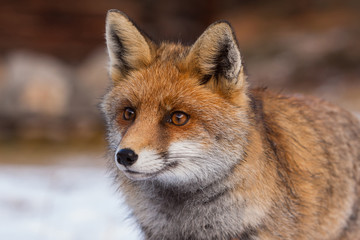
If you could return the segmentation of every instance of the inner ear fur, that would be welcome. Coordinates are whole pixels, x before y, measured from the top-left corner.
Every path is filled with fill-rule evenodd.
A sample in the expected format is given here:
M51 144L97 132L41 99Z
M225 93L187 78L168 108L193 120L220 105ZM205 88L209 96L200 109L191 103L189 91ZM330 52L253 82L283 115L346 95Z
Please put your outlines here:
M123 13L117 10L109 10L107 14L106 23L106 40L108 52L110 60L110 72L117 71L124 75L131 70L140 68L150 63L153 57L155 49L155 45L149 37L144 33Z
M187 65L189 68L200 74L202 84L208 83L211 80L224 85L235 84L244 81L245 76L240 52L237 41L231 26L227 21L219 21L209 26L192 46L186 59Z

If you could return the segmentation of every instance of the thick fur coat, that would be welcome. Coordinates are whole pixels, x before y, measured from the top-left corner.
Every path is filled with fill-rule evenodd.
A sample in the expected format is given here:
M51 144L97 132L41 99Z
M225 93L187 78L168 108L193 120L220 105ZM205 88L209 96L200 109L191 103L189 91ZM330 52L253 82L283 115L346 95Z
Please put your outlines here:
M360 184L360 125L357 119L346 111L319 99L308 97L279 95L263 89L249 89L237 41L230 25L223 21L212 23L192 46L170 43L155 43L137 28L127 16L116 10L110 10L107 15L106 36L110 61L109 74L113 83L101 103L108 127L110 169L146 239L183 239L294 240L360 240Z

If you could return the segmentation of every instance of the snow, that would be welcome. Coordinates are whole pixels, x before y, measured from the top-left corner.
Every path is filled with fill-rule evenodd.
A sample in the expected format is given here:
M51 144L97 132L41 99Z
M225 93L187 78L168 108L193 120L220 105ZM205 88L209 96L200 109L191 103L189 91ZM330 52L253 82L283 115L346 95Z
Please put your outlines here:
M129 215L129 211L122 201L120 196L111 185L111 180L106 174L104 169L99 167L42 166L19 166L0 165L0 239L9 240L80 240L84 239L91 240L127 240L142 239L140 232Z

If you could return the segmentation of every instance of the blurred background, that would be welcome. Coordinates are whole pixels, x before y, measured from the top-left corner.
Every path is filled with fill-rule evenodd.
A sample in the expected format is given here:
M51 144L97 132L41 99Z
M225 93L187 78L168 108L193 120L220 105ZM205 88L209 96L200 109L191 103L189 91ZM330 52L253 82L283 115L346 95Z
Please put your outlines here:
M109 82L106 69L107 63L104 35L106 10L115 8L124 12L155 40L181 41L191 45L209 24L220 19L227 19L233 26L236 33L252 86L267 86L271 89L288 93L299 93L315 95L342 106L358 115L360 111L360 0L307 0L299 1L271 0L186 0L178 1L156 0L79 0L75 1L17 0L0 0L0 239L140 239L138 232L127 218L128 213L119 200L106 171L104 127L97 105Z

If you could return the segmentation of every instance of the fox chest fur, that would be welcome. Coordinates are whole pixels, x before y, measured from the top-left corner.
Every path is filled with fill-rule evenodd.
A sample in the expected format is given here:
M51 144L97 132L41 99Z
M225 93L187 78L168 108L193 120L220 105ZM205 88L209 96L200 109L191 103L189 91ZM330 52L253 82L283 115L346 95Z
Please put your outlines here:
M255 233L252 228L246 228L242 223L243 215L238 213L243 210L240 203L239 199L222 198L219 196L226 193L227 189L219 189L211 187L212 189L207 189L206 193L202 192L198 192L192 193L190 197L188 193L180 193L181 189L174 193L168 190L151 189L148 193L145 189L144 199L136 199L134 203L141 207L134 212L138 217L140 225L147 239L230 239L241 231L243 236L249 236Z
M360 193L360 125L357 119L344 110L315 98L274 94L263 89L249 89L237 41L230 25L225 22L217 22L209 27L192 46L168 43L156 44L136 27L122 12L110 10L107 17L106 35L110 62L109 74L113 84L103 100L102 107L108 127L109 155L109 167L114 177L146 239L257 239L261 240L276 239L343 240L360 239L359 199Z

